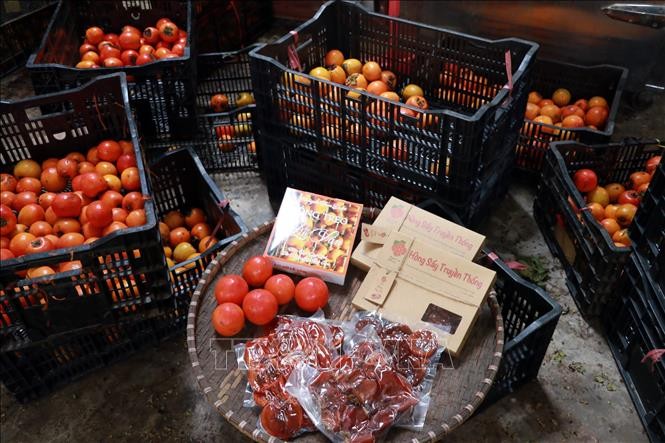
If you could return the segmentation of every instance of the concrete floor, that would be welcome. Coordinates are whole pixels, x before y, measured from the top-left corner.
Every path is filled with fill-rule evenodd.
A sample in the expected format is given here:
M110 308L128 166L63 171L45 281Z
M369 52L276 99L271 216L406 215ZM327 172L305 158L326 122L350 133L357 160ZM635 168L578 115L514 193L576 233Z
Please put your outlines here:
M603 337L582 320L565 286L564 275L558 262L549 253L531 215L534 188L522 183L516 183L481 230L502 258L507 259L519 256L541 257L550 275L545 289L565 308L537 380L498 402L468 422L446 440L455 442L478 441L496 442L521 441L559 442L564 441L643 442L647 439ZM27 405L17 404L3 386L0 395L0 442L155 441L192 441L239 442L247 440L232 429L198 391L190 366L183 333L158 347L147 349L123 362L96 372L44 398ZM265 187L257 173L215 175L215 179L249 226L256 226L274 215L268 203ZM615 139L625 136L663 136L662 117L665 113L665 97L660 96L648 110L637 112L625 107L621 111ZM20 72L2 82L2 97L15 96L17 85L25 84L25 74Z

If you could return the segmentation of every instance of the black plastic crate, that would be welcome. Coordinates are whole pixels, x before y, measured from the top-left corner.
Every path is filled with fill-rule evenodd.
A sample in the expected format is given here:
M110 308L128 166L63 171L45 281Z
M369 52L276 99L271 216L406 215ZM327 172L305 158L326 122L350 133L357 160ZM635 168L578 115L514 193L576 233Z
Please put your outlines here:
M178 264L170 268L173 295L178 298L189 299L206 267L218 252L246 232L247 228L239 215L232 210L223 193L206 173L199 159L194 152L188 149L180 149L164 155L150 166L154 200L157 208L157 213L160 218L172 210L179 210L186 215L188 209L195 207L201 208L206 214L208 224L213 229L221 222L217 237L219 241L208 249L198 257Z
M531 66L539 45L516 39L491 41L383 15L368 12L359 4L337 1L325 4L313 18L276 42L256 49L250 53L261 153L269 187L293 175L287 160L308 150L320 158L317 166L305 172L311 182L322 175L326 163L332 158L351 171L356 168L366 174L381 177L392 183L388 191L394 195L402 191L437 197L459 211L469 207L469 200L484 182L480 178L496 171L496 161L513 155L530 85ZM418 109L363 92L356 98L346 96L351 88L307 75L311 68L323 65L326 52L334 48L363 61L374 60L397 75L399 89L411 82L420 84L430 104L430 110L418 113L416 118L401 116L399 109ZM288 49L295 42L304 73L289 69ZM512 61L512 92L507 87L506 52ZM456 73L448 77L442 75L444 67L453 66ZM283 189L271 190L271 194L278 197ZM473 214L462 214L466 221Z
M55 2L51 0L21 0L19 1L0 2L0 25L23 15L34 11Z
M152 201L145 201L146 225L117 231L91 244L51 251L3 261L0 272L0 348L5 349L20 347L53 334L141 315L152 309L153 302L170 298L168 271L160 241L156 212ZM137 134L128 103L124 74L120 73L101 77L80 88L64 92L35 97L11 103L0 102L0 146L0 166L3 170L20 160L29 158L40 161L53 157L60 157L72 151L84 151L105 139L127 139L133 141L141 183L141 193L150 195L150 187L144 168L138 143ZM51 266L56 271L60 262L81 260L82 269L28 280L17 273L39 266ZM44 105L59 108L59 113L35 115Z
M655 170L649 187L642 199L640 206L641 208L630 227L630 236L636 249L645 260L652 277L661 287L665 287L665 162L661 161L659 167Z
M171 0L160 0L124 2L117 0L61 0L37 52L29 57L27 66L36 94L42 94L77 87L99 75L115 72L126 72L129 84L129 96L143 140L170 140L188 137L194 125L194 106L195 72L193 38L195 31L191 1ZM125 25L132 25L142 30L148 26L152 26L162 17L169 17L181 28L188 32L188 43L182 58L159 60L146 65L115 68L81 69L75 68L79 55L79 47L83 42L82 37L89 26L97 26L116 33Z
M608 143L614 130L615 120L624 86L628 75L628 70L622 67L609 65L584 66L548 60L538 59L534 64L532 89L542 94L543 98L550 98L555 89L564 88L570 90L573 101L582 98L588 99L594 96L601 96L607 100L609 107L608 119L604 128L597 130L585 127L565 129L524 119L516 149L516 166L523 170L539 173L543 167L544 157L550 142L563 141L577 141L587 144Z
M664 289L650 278L648 269L638 253L631 257L617 287L617 294L621 295L606 311L603 316L603 323L608 343L635 407L649 438L653 442L665 441L665 361L661 360L653 364L653 368L645 356L650 350L665 348L664 330L665 324L654 320L654 315L658 312L663 313L662 305L659 309L653 306L665 303Z
M255 42L258 37L268 30L273 21L272 2L264 0L198 0L194 2L197 26L196 42L198 53L215 53L223 51L232 51Z
M383 207L392 195L414 204L421 202L428 197L415 190L403 186L397 181L350 166L333 158L322 158L314 152L304 150L302 151L288 151L282 159L286 172L282 174L274 168L267 168L267 180L271 203L278 208L287 186L327 195L335 195L351 201L364 201L367 206ZM508 189L509 177L514 162L511 154L500 160L496 171L488 172L486 176L478 178L483 182L476 192L469 194L467 208L453 208L458 217L466 217L468 226L477 226L487 214L490 208L504 197ZM264 138L264 142L271 143L271 138ZM263 160L269 162L274 161L268 157Z
M171 306L155 317L132 322L121 322L117 324L83 329L75 332L60 334L32 344L25 348L0 352L0 379L7 389L18 402L25 403L48 394L61 387L81 378L97 369L108 366L122 360L151 345L155 345L164 340L184 331L189 304L186 299L171 299Z
M224 195L207 175L195 153L184 148L164 155L150 169L154 201L160 216L172 209L183 210L190 207L201 207L205 212L212 227L221 219L220 241L210 248L197 259L180 263L170 269L173 297L156 303L151 316L137 320L122 320L113 325L83 329L55 336L20 349L7 351L0 354L0 378L18 402L26 402L42 396L99 368L104 367L130 356L149 345L153 345L184 331L189 304L189 298L206 266L220 250L242 235L247 229L240 218L225 201Z
M258 156L255 140L255 126L253 122L256 106L252 104L240 107L235 102L240 92L253 92L248 53L258 45L254 45L237 51L221 53L202 54L197 57L196 120L196 130L191 133L188 139L175 142L150 143L145 145L149 156L153 158L166 151L183 147L190 147L197 152L207 171L214 172L229 170L258 170ZM229 97L229 109L225 112L215 113L210 105L211 96L222 93Z
M627 182L631 173L642 169L649 158L662 152L663 148L653 141L627 140L621 143L602 145L586 145L575 142L559 142L551 144L546 156L541 178L534 202L534 217L551 251L561 262L567 277L566 282L572 296L583 315L590 317L599 315L609 300L614 297L614 289L619 275L631 252L631 248L616 246L607 232L593 217L590 211L582 210L586 205L584 198L575 187L571 176L577 169L588 168L595 171L601 184ZM645 209L640 206L637 211L638 215Z
M1 23L0 26L0 78L23 66L25 62L30 55L37 47L41 40L41 34L35 30L43 29L47 27L52 15L56 8L57 2L40 1L32 3L28 5L33 7L23 11L21 14Z
M497 272L494 288L501 307L504 327L505 341L501 364L491 389L483 403L483 408L489 406L506 395L513 392L528 381L536 378L562 311L562 307L541 288L527 281L513 271L496 255L486 248L482 248L480 264ZM461 220L450 210L434 200L427 200L417 206L459 224Z
M496 375L492 388L484 402L483 407L489 406L501 398L513 392L527 382L536 378L559 320L562 310L561 306L542 289L519 276L494 254L484 249L485 257L481 263L497 272L495 288L503 316L505 340L504 350L499 370Z

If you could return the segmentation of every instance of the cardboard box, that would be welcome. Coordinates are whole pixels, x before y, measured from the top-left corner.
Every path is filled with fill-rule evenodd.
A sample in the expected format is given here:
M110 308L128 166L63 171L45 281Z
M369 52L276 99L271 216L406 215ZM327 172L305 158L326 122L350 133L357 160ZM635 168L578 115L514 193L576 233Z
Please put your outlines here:
M294 274L308 276L317 276L326 281L340 285L344 283L356 234L362 213L362 205L290 188L287 188L264 254L272 259L274 267Z
M470 261L474 259L484 242L484 236L396 198L392 197L378 216L372 226L376 228L382 228L388 231L395 230L410 235L415 239L429 243L442 250L466 259ZM381 248L381 242L372 243L363 239L353 252L351 260L354 265L364 270L368 270L376 260L378 252Z
M376 258L353 300L353 305L360 309L380 311L387 319L414 324L424 321L432 324L441 341L452 355L457 355L463 346L476 319L478 312L495 280L495 272L472 262L467 258L447 252L431 242L414 237L410 234L392 230L376 254Z

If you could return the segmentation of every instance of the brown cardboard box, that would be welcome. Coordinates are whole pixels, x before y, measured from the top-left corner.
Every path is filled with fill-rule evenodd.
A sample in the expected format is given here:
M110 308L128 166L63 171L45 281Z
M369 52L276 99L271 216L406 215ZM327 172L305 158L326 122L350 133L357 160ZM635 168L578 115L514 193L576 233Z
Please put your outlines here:
M470 261L474 259L484 242L486 237L396 198L392 197L378 216L372 226L385 229L389 231L394 229L411 236L415 239L429 243L441 249ZM381 241L372 243L362 240L353 252L351 259L352 264L367 271L374 262L381 247ZM362 237L366 238L365 231Z
M476 319L478 312L495 280L495 272L474 263L467 259L445 251L430 243L398 231L391 231L383 246L374 254L376 258L353 300L354 306L364 310L378 310L388 319L414 324L424 321L434 325L441 341L452 355L457 355L463 346Z

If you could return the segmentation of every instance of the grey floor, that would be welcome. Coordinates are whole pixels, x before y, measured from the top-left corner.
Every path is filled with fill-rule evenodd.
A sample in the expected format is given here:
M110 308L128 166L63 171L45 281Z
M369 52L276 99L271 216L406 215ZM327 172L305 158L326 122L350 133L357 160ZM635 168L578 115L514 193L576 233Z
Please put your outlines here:
M561 267L548 251L531 215L534 188L517 181L481 230L502 258L525 257L541 257L550 276L545 288L565 308L537 380L498 402L468 422L449 437L447 441L531 441L554 442L566 441L641 442L647 439L603 337L582 320L568 292ZM205 400L198 390L190 367L183 334L156 348L147 349L123 362L96 372L44 398L27 405L17 404L3 386L0 399L0 440L9 442L150 441L198 441L235 442L245 441ZM274 216L268 202L265 185L255 173L216 174L215 179L249 226L255 226ZM615 138L627 136L664 137L662 118L665 113L665 97L661 96L648 109L637 112L626 106L622 107ZM29 95L25 72L21 71L2 81L2 99Z

